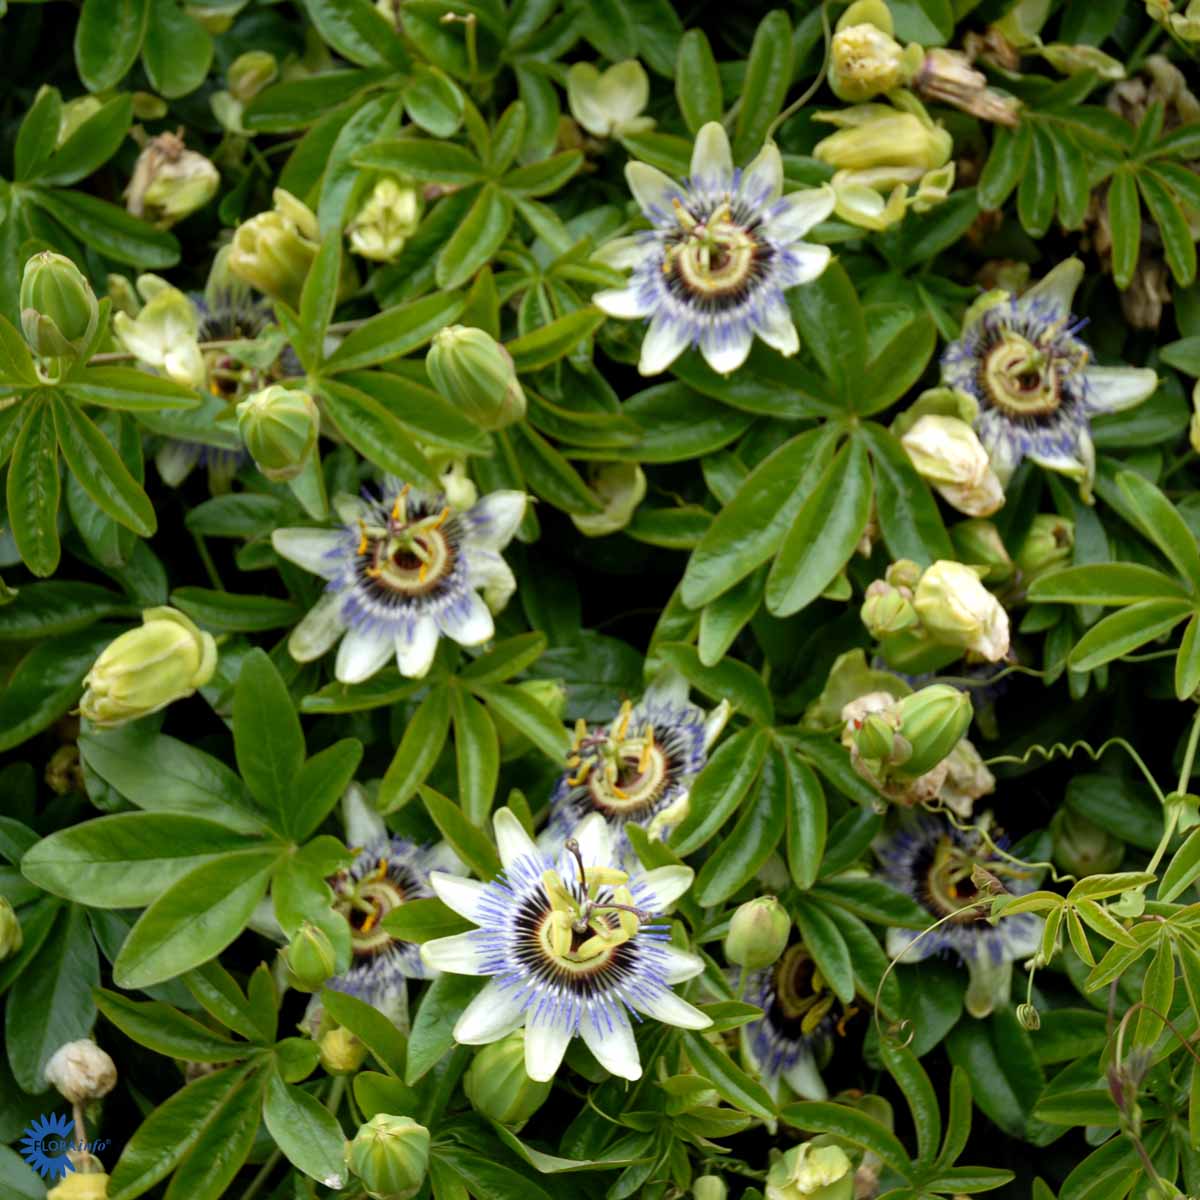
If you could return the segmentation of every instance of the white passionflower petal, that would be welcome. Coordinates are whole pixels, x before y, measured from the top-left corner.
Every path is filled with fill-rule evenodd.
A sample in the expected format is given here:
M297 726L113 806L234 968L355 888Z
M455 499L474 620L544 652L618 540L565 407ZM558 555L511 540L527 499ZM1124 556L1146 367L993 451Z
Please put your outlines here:
M475 534L470 540L472 545L488 551L501 551L509 544L516 532L525 513L528 501L525 493L512 490L501 490L481 497L467 514Z
M768 143L744 170L739 186L739 194L750 203L761 206L770 205L777 201L782 193L784 180L782 158L775 143Z
M619 1010L613 1014L592 1012L585 1017L581 1025L580 1032L588 1048L600 1064L613 1075L632 1081L641 1078L642 1070L632 1026L625 1014Z
M525 1013L520 999L514 996L510 990L505 990L492 981L470 1002L455 1025L454 1034L456 1041L469 1045L481 1045L490 1043L506 1036L525 1023ZM434 943L425 943L426 948Z
M339 555L345 536L343 531L311 528L287 528L275 530L272 535L272 545L278 554L308 571L327 579L334 579L341 570Z
M733 160L728 136L721 122L713 121L705 124L697 133L690 164L690 177L693 184L715 190L726 190L731 187L733 176Z
M346 630L340 614L342 599L335 593L326 593L300 621L293 630L288 641L289 652L297 662L309 662L321 657L335 644Z
M689 1003L670 991L661 991L645 1001L635 997L633 1002L635 1007L646 1015L667 1024L686 1029L699 1030L708 1028L712 1023L712 1019Z
M666 956L666 964L664 976L667 983L674 984L687 981L703 973L704 969L704 962L699 956L668 945L663 948Z
M397 666L402 675L411 678L423 678L430 668L436 651L439 634L436 620L429 615L418 619L410 628L396 632L394 643Z
M578 844L580 855L585 866L609 864L612 856L611 833L602 815L598 813L591 813L574 829L573 836Z
M1100 413L1116 413L1135 406L1151 396L1157 388L1159 379L1155 371L1147 368L1089 366L1084 373L1087 385L1086 403L1090 411Z
M788 306L782 300L768 307L765 313L757 323L756 330L758 336L761 340L784 356L791 356L799 350L799 337Z
M476 646L488 641L494 636L495 630L491 611L477 593L469 593L460 604L443 610L436 619L442 632L463 646Z
M432 870L429 877L430 884L439 899L456 913L478 924L482 919L483 910L481 906L487 890L486 885L473 879L462 878Z
M373 675L391 658L393 650L393 640L385 634L367 629L349 629L343 639L338 649L335 666L335 675L339 682L353 684L361 682Z
M828 1099L828 1090L820 1074L816 1062L811 1053L803 1053L798 1055L795 1062L783 1071L783 1078L793 1092L802 1099L821 1101Z
M343 821L347 842L350 846L363 846L377 841L387 836L387 828L381 815L370 803L365 790L358 783L352 783L343 794L341 805Z
M533 1081L547 1082L552 1079L559 1068L573 1034L571 1027L546 1015L540 1018L535 1014L526 1021L525 1050L526 1072Z
M794 242L802 238L815 226L830 217L836 204L836 195L832 187L825 185L818 188L806 189L786 195L775 204L767 224L767 229L771 236L784 243Z
M694 879L694 871L689 867L681 865L666 865L646 872L641 877L642 884L653 892L659 911L665 911L689 889Z
M1033 307L1038 304L1047 304L1063 315L1070 314L1075 293L1084 277L1084 266L1079 259L1072 257L1055 266L1047 275L1026 290L1018 302L1027 307Z
M654 310L653 297L647 294L644 289L634 283L624 288L602 290L592 295L592 303L610 316L626 319L640 318L651 315Z
M692 340L692 332L683 322L659 310L654 316L643 341L638 367L639 373L646 376L658 374L666 370L687 348Z
M701 353L714 372L727 375L738 369L746 360L754 339L754 330L747 325L713 329L703 334L700 345Z
M428 941L422 945L421 956L424 962L435 969L460 974L474 975L480 973L481 957L476 936L469 932Z
M673 209L672 201L683 194L681 187L661 171L647 164L632 160L626 167L626 178L632 194L645 215L653 221L669 219Z
M493 816L493 825L502 866L507 870L521 859L537 855L536 845L516 816L507 808L502 808Z

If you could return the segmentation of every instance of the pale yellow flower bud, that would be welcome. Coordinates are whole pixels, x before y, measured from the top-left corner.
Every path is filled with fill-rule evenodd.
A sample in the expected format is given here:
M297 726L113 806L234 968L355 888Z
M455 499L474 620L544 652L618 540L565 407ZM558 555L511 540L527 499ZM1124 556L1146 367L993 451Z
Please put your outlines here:
M23 934L20 921L10 901L5 897L0 897L0 962L18 953L23 944Z
M838 131L818 142L813 151L813 156L837 170L860 171L881 168L901 170L914 182L927 172L946 164L952 150L952 138L948 132L912 112L902 111L884 104L862 104L838 112L817 114L816 119L839 126Z
M351 249L362 257L381 262L390 262L399 255L407 240L415 233L421 219L421 195L415 186L402 184L390 177L379 180L347 229Z
M313 398L305 391L272 385L251 395L237 405L238 427L246 446L259 469L269 480L280 481L294 479L302 472L317 443L321 417Z
M1004 503L1003 489L991 467L987 452L972 428L956 417L928 414L921 417L901 438L901 443L918 474L931 483L950 504L970 516L985 517L997 511Z
M72 1104L83 1104L103 1097L113 1090L117 1081L117 1070L110 1056L91 1039L82 1039L64 1044L52 1055L45 1068L46 1082L53 1086Z
M96 726L115 727L152 713L190 695L210 680L217 666L217 646L211 634L202 631L183 614L166 606L144 610L143 625L119 636L102 652L84 680L85 690L79 712Z
M551 1082L541 1082L530 1079L525 1070L525 1030L517 1030L498 1041L485 1046L477 1051L463 1079L464 1091L470 1104L478 1113L518 1131L537 1111L549 1096L553 1086Z
M49 251L44 251L31 257L25 263L19 293L22 329L30 346L36 354L49 357L65 357L78 354L95 333L98 317L98 303L88 280L68 257Z
M853 1193L853 1170L851 1162L844 1150L835 1145L817 1145L812 1142L806 1142L789 1150L773 1164L767 1176L766 1187L766 1200L851 1200Z
M746 902L738 907L731 918L724 945L727 961L754 971L769 966L777 961L786 949L791 929L791 920L786 910L775 896L762 896Z
M175 382L200 389L206 381L207 371L198 343L199 317L195 307L188 297L158 276L147 274L138 278L137 289L147 301L134 319L124 312L117 313L113 319L114 332L122 345L142 363L158 369Z
M580 532L589 537L598 537L615 533L628 525L637 507L645 496L647 487L646 478L640 466L635 463L608 463L595 465L589 472L588 483L604 507L601 513L570 514L572 521Z
M267 51L259 50L251 50L239 55L230 66L227 74L228 88L231 95L239 102L246 103L274 81L278 75L278 64L274 55Z
M1001 604L982 584L977 573L970 567L953 561L939 560L925 571L914 593L914 606L927 633L939 643L972 651L992 663L1003 659L1008 653L1010 636L1008 616Z
M360 1128L347 1149L347 1164L355 1176L360 1179L372 1196L386 1197L390 1200L408 1200L420 1190L427 1172L430 1146L429 1130L407 1116L378 1114Z

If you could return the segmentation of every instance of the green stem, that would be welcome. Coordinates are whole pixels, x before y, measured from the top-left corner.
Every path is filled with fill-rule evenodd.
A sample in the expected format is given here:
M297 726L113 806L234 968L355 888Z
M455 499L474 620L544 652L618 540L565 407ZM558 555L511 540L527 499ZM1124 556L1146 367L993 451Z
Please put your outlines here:
M328 1111L336 1117L343 1097L346 1093L348 1076L344 1075L339 1075L334 1077L325 1105Z
M282 1153L277 1149L268 1159L248 1187L242 1194L241 1200L252 1200L265 1185L281 1160Z
M1184 793L1190 780L1200 737L1200 707L1194 715L1179 779L1177 792ZM1147 872L1155 873L1177 829L1181 808L1180 803L1172 803L1169 808L1162 835L1152 858L1147 866Z
M788 119L803 107L815 94L825 77L828 67L831 45L831 31L828 13L828 0L823 0L821 7L821 14L824 43L824 53L821 65L812 83L799 98L781 112L769 126L764 139L764 143L770 143L777 129Z
M193 532L192 536L206 573L214 588L219 591L225 591L221 578L203 535Z

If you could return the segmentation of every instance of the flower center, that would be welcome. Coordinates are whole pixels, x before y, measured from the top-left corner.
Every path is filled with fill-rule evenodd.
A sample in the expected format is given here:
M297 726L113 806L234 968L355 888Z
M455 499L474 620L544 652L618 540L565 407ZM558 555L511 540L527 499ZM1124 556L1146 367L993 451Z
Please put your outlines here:
M357 552L367 577L390 592L411 596L428 594L453 571L456 556L455 547L448 533L449 506L443 507L438 513L418 516L409 512L408 489L406 484L396 498L385 524L373 524L359 520L360 537Z
M806 949L799 943L788 948L774 970L774 985L776 1016L783 1023L799 1022L801 1035L809 1036L833 1008L836 997L829 989Z
M1065 355L1055 347L1041 346L1014 331L1007 331L996 345L985 355L981 369L983 389L997 407L1015 416L1047 416L1055 412L1063 403L1063 384L1067 378L1085 365L1087 355L1082 346L1078 355Z
M934 914L941 917L957 914L954 918L955 922L973 920L977 917L976 905L979 899L978 890L971 876L977 861L961 848L953 844L949 838L943 837L934 849L931 861L924 874L926 904Z
M647 722L642 731L631 731L632 704L626 700L612 726L598 734L590 734L582 720L577 726L573 752L566 762L575 772L567 779L570 787L586 785L595 806L609 815L629 816L653 805L669 778L670 762L664 748L656 742L652 723Z
M371 873L356 881L343 872L332 881L336 897L334 906L348 921L351 931L351 946L354 957L373 957L398 940L382 928L382 920L390 912L404 903L406 898L404 886L390 875L388 860L382 859Z
M664 271L673 272L688 289L705 295L722 296L740 291L752 277L761 246L757 239L746 229L735 221L729 203L722 204L707 218L699 221L676 199L675 204L677 219L684 232L683 238L668 248L664 262Z

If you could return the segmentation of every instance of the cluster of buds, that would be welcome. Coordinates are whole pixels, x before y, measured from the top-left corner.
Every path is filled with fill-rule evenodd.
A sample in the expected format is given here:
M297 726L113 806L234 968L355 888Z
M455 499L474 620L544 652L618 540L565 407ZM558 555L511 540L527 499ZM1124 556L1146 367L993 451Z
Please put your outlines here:
M471 421L486 430L495 431L523 420L526 409L526 397L516 374L511 355L484 330L454 324L443 328L435 337L426 358L426 369L437 390Z
M931 803L937 798L950 773L946 760L964 737L972 717L972 705L967 694L949 685L935 684L897 700L890 692L872 692L844 706L842 743L849 749L853 768L887 798L902 804Z
M929 413L920 416L901 438L901 444L918 474L934 486L940 495L953 507L971 517L987 517L999 510L1004 504L1004 490L991 465L988 453L970 424L954 416Z
M852 1200L854 1193L854 1170L851 1160L844 1149L828 1138L817 1138L792 1148L775 1161L768 1172L765 1192L767 1200Z
M395 260L408 240L417 230L422 215L422 195L413 184L386 177L378 180L346 229L350 246L354 253L376 262L390 262Z
M593 463L588 472L588 482L593 493L603 507L601 512L583 514L571 513L571 518L577 529L587 537L601 537L617 532L626 527L646 493L647 483L643 470L638 463Z
M421 1190L428 1168L430 1137L428 1129L406 1116L379 1114L360 1127L346 1151L346 1162L350 1170L364 1185L368 1195L379 1200L408 1200Z
M612 65L602 72L590 63L576 63L569 70L567 76L567 92L569 108L575 121L590 134L598 138L620 137L644 132L654 127L654 119L640 115L649 100L649 81L644 69L635 58Z
M278 385L272 385L251 395L237 405L238 427L246 446L259 470L271 481L290 481L300 475L309 461L317 444L320 426L320 415L315 401L307 392Z
M918 98L903 89L889 94L891 104L868 102L837 111L816 113L814 119L838 126L837 131L817 143L812 155L835 170L831 183L836 197L835 214L847 222L874 231L881 231L901 220L909 207L919 212L932 208L949 194L954 178L951 135L931 119Z
M731 918L724 945L726 960L747 970L759 970L776 963L787 947L791 929L791 920L786 910L775 896L761 896L744 903L737 908Z
M94 725L106 728L116 727L158 711L177 700L185 698L209 681L216 669L218 654L213 635L202 631L186 616L170 607L155 607L143 611L143 625L119 636L103 650L84 680L85 691L78 711Z
M525 1066L525 1031L519 1028L505 1037L478 1050L464 1076L463 1087L468 1100L474 1109L487 1118L518 1132L541 1107L552 1091L553 1083L533 1080L527 1074Z
M267 296L297 308L304 282L320 244L320 230L315 214L297 198L282 188L275 188L273 195L274 207L239 225L234 235L228 263L231 272ZM344 263L337 297L344 300L356 286L354 272Z
M208 157L186 148L181 129L176 133L163 133L147 141L139 156L125 194L126 208L134 216L145 219L160 229L167 229L206 205L215 194L220 182L219 172Z
M70 259L60 254L46 251L29 257L25 264L19 294L21 325L26 340L35 354L46 359L68 360L78 356L95 335L99 317L98 303L87 279Z

